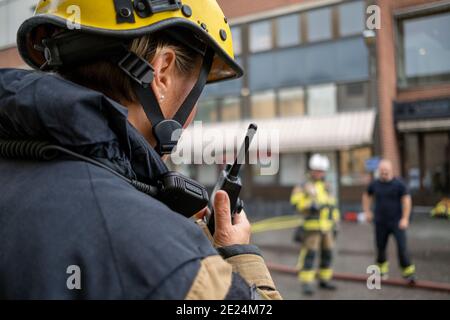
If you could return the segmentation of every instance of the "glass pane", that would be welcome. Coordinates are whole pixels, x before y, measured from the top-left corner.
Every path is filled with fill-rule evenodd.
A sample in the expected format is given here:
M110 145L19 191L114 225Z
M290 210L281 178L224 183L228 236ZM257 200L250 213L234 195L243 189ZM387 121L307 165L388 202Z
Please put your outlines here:
M266 91L268 92L257 93L251 96L251 114L252 118L260 119L263 118L271 118L275 117L276 113L275 108L275 93L272 91Z
M293 116L299 116L304 114L304 108L305 110L304 101L304 92L302 88L292 88L288 89L283 89L279 91L279 96L280 116L284 117Z
M300 47L296 47L250 55L249 60L249 68L248 72L250 89L253 91L260 91L275 87L287 87L311 84L312 83L321 83L349 81L360 81L368 79L368 51L361 36L356 38L348 38L338 41L317 43L317 44Z
M221 116L221 120L224 121L228 121L239 120L241 117L241 111L240 113L241 106L241 102L240 98L236 97L230 97L224 99L222 105Z
M370 174L366 172L365 165L366 160L370 159L372 155L372 150L368 147L360 148L349 151L342 151L340 154L341 184L345 186L357 186L361 185L363 186L368 184L370 180Z
M241 28L239 27L235 27L231 28L233 42L233 46L235 55L240 55L242 52L242 39Z
M368 64L369 58L369 53L362 37L355 38L348 38L335 42L332 54L338 56L333 59L336 64L336 72L340 77L336 76L335 79L339 81L347 81L368 79L368 72L369 68Z
M339 10L340 35L344 36L362 33L364 29L364 22L365 16L364 12L365 6L364 2L360 1L358 2L352 2L340 5Z
M275 65L276 53L270 52L249 56L249 68L248 75L250 83L250 90L262 90L272 88L276 85L277 81L274 73L276 67Z
M418 135L416 134L405 134L405 153L403 158L405 169L406 178L408 182L408 186L411 191L412 192L416 191L420 189L420 174L419 155L418 146L419 148Z
M298 154L286 154L281 156L280 173L280 184L286 186L290 186L299 185L305 181L306 175L306 156L303 154L296 153Z
M277 45L280 47L284 47L289 46L296 45L300 43L300 19L298 14L293 15L282 17L277 19Z
M366 109L368 106L369 86L367 82L359 82L357 83L353 83L343 84L338 86L338 103L339 111L344 112Z
M335 152L329 152L327 153L322 153L329 158L330 162L330 168L326 175L326 179L329 183L331 187L330 193L335 197L337 197L338 187L338 172L336 154ZM335 200L339 201L338 199Z
M272 27L271 20L266 20L268 21L263 21L254 23L250 25L249 31L250 41L250 52L256 52L271 49L272 47Z
M202 184L206 186L212 186L216 184L218 178L218 174L217 167L214 165L198 165L197 168L198 181Z
M218 121L218 101L216 100L211 99L209 100L200 100L199 105L198 103L197 113L195 119L195 120L200 121L210 122L214 122Z
M424 187L436 195L441 195L448 191L449 185L448 177L449 173L449 165L450 155L448 154L449 146L449 133L443 133L441 134L428 134L424 136L425 156L425 164Z
M309 11L307 16L308 34L308 39L310 42L330 39L332 37L331 24L331 8L325 8L317 10Z
M307 88L307 101L308 114L313 116L317 116L334 114L336 111L336 88L335 84L327 84L321 85L311 86Z
M450 38L449 34L450 26L450 12L403 21L404 31L404 46L405 72L407 77L412 77L436 75L450 73Z

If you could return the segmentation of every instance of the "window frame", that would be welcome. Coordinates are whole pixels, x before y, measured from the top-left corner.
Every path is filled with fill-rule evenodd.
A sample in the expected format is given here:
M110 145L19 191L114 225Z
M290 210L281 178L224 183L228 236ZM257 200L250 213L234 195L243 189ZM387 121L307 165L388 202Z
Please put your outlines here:
M302 12L295 11L290 13L278 16L273 18L274 31L273 36L274 37L273 44L274 44L273 49L285 49L299 46L305 43L303 35L303 16ZM280 45L279 40L279 20L283 18L292 17L292 16L296 16L298 20L298 34L297 43L294 44Z
M270 51L276 48L276 43L275 39L276 35L274 33L276 32L275 23L275 19L273 18L267 18L269 19L264 19L252 21L247 23L248 41L248 52L246 52L248 55L253 54L258 54L258 53ZM269 24L270 36L270 44L269 48L258 49L256 50L252 48L252 43L253 39L252 34L252 26L256 25L257 24L261 24L263 23L267 23Z
M395 62L396 60L397 84L397 88L403 90L418 87L430 86L450 83L450 72L445 74L439 75L408 77L406 76L405 65L405 52L403 44L404 42L404 33L403 22L407 20L431 16L442 13L450 13L450 4L443 4L443 5L426 9L414 9L404 12L394 12L394 43L396 51Z

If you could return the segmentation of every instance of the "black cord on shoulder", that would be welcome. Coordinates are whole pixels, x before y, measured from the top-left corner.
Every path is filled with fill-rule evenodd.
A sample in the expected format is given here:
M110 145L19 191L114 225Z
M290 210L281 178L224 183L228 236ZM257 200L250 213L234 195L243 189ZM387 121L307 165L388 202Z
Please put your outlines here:
M0 157L7 158L26 159L50 161L58 157L62 153L91 164L106 170L130 184L138 190L151 196L156 197L158 193L158 188L135 180L131 180L115 171L106 165L88 157L79 154L60 146L51 144L47 142L27 140L22 141L20 140L0 140Z

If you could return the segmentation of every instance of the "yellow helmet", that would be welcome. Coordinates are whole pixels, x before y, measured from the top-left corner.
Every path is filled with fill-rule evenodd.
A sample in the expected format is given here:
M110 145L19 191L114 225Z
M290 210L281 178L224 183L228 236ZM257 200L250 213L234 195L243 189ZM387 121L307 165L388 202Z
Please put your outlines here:
M44 38L48 37L54 27L72 30L87 34L116 37L122 39L133 39L159 31L166 30L176 27L191 31L198 38L213 49L215 54L212 67L208 77L208 83L239 77L243 74L242 68L235 62L234 57L231 31L228 22L216 0L69 0L40 0L37 5L35 15L24 22L19 29L17 39L18 49L25 62L34 68L40 68L46 61L45 53L37 49Z
M206 83L216 82L242 76L243 72L240 66L235 63L230 26L216 0L40 0L36 8L35 15L24 22L19 29L17 39L18 49L22 57L30 66L44 70L56 69L94 59L110 59L132 79L135 92L152 126L154 135L158 143L155 149L161 154L169 154L178 142L179 134L176 130L181 129L189 117ZM165 119L157 98L150 86L154 76L153 69L150 63L129 50L128 44L132 40L155 32L163 32L199 53L203 56L203 62L197 83L172 119Z

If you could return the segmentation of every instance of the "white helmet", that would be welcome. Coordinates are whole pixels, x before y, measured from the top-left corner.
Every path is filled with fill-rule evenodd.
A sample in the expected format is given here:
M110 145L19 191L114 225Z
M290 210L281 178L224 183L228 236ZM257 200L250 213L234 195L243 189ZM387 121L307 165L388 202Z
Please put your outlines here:
M315 154L310 158L309 162L309 166L310 170L321 171L328 171L330 166L330 163L328 157L319 154Z

